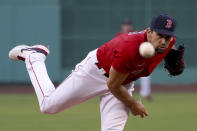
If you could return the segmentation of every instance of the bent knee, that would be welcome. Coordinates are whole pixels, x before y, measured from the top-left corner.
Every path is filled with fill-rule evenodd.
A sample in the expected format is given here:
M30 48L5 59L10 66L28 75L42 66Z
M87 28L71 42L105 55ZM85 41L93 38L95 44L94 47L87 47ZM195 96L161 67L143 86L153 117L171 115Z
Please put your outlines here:
M44 107L40 107L40 111L45 114L56 114L60 112L60 111L52 107L48 108Z

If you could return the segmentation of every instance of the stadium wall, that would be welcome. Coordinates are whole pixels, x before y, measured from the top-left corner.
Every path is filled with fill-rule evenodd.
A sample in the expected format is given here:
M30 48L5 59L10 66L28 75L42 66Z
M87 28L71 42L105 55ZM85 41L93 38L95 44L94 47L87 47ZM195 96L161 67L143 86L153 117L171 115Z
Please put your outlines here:
M173 78L169 77L167 72L165 72L161 63L151 76L153 83L160 84L186 84L197 83L197 61L194 56L197 56L197 38L195 34L197 16L195 15L197 11L196 7L197 1L193 0L191 2L172 0L161 1L155 0L149 0L151 1L144 0L140 1L136 0L125 0L127 1L114 0L58 0L0 0L0 19L1 17L0 26L1 42L0 55L3 60L1 60L0 69L0 83L30 83L29 78L24 65L22 62L13 62L8 59L8 51L14 46L20 44L28 44L30 45L38 43L42 43L50 46L51 53L47 59L46 63L49 75L53 81L60 82L69 74L74 67L74 65L82 60L90 50L98 47L112 38L119 30L121 22L125 18L130 18L136 30L141 30L148 27L152 16L159 13L166 13L173 16L177 19L177 44L185 44L187 49L186 52L185 57L187 64L187 68L181 76Z

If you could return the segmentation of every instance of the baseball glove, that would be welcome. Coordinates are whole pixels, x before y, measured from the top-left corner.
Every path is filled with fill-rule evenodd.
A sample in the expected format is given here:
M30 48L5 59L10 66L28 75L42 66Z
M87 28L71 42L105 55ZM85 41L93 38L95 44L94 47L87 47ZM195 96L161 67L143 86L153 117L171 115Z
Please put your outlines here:
M184 57L184 53L185 49L184 45L180 45L177 50L173 49L172 48L164 59L165 63L164 64L164 68L168 70L169 74L169 75L174 76L180 75L184 70L185 66Z

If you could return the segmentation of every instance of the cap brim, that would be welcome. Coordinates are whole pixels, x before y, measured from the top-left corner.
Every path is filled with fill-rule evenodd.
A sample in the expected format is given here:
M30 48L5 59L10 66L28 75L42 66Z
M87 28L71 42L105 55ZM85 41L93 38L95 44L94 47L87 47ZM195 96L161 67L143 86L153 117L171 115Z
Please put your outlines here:
M167 35L171 36L175 36L174 32L169 31L165 30L157 29L153 29L153 31L157 32L159 34Z

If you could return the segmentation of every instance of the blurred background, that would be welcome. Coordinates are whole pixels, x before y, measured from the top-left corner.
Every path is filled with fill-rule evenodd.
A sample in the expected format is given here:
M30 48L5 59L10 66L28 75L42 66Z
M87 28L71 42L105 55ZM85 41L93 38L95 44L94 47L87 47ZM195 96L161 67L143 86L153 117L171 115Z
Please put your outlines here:
M176 0L79 0L0 0L0 40L1 44L0 51L1 60L0 69L0 130L4 131L17 130L33 130L88 131L100 131L99 107L97 99L78 106L55 116L44 115L40 113L36 98L33 91L24 63L12 61L8 59L8 53L11 48L19 44L24 44L33 45L39 43L48 45L52 53L47 57L46 64L50 78L57 84L64 80L78 62L79 62L86 56L88 52L100 46L114 37L119 32L122 21L126 18L130 19L135 30L143 30L149 26L152 16L162 13L171 15L177 19L177 27L176 34L177 40L176 45L184 44L186 46L185 59L187 67L181 76L175 77L169 77L167 71L164 70L162 62L151 75L151 84L153 95L153 100L150 104L147 100L145 103L152 115L144 120L131 117L125 130L146 131L186 131L196 131L197 113L197 37L196 33L197 25L197 0L184 1ZM136 96L138 99L138 83L137 81L136 92Z

